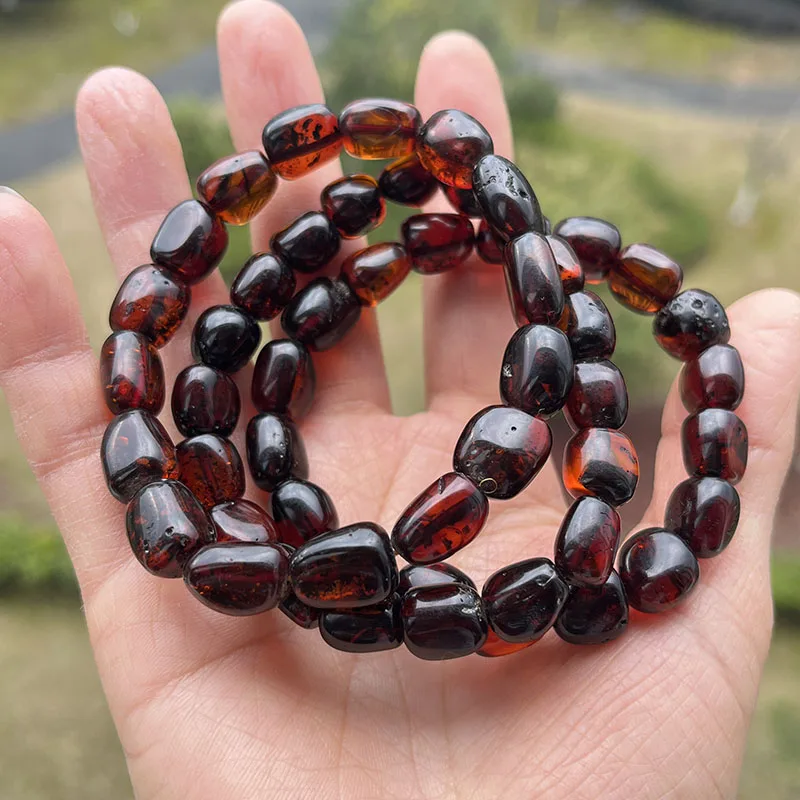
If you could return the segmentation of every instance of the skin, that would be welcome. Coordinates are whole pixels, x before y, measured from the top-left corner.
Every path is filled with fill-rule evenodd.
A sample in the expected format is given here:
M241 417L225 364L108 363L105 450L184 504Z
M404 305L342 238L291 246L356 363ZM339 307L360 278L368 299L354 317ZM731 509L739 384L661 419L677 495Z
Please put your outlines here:
M628 635L609 646L570 648L552 635L513 658L424 663L402 650L368 656L339 654L277 613L242 620L214 614L189 597L180 581L155 580L134 561L124 536L124 509L106 493L97 453L108 415L98 389L96 356L89 345L67 268L43 218L21 198L6 191L0 194L0 376L23 445L66 541L79 578L97 664L139 800L287 798L437 798L734 798L748 728L771 635L769 544L776 503L790 461L800 380L800 298L785 290L767 290L742 299L730 309L733 338L746 363L748 390L740 412L750 432L750 466L740 487L743 511L737 538L722 557L702 564L702 581L688 603L664 617L634 614ZM319 390L315 408L302 427L315 480L329 490L345 524L369 518L388 527L416 493L450 467L451 449L465 421L480 407L496 402L498 359L513 328L500 272L475 261L451 274L426 278L424 287L427 411L408 418L392 417L374 313L366 309L358 326L335 350L317 356ZM80 139L98 218L120 278L144 260L159 220L190 191L168 111L150 82L133 72L111 68L89 78L76 106ZM285 107L322 100L318 77L300 29L282 8L261 0L245 0L226 9L219 22L219 48L226 108L237 149L259 147L263 122ZM462 108L487 124L499 153L513 156L509 123L498 75L483 46L461 33L446 33L431 41L421 56L415 101L425 117L442 107ZM549 464L522 498L494 505L488 530L454 561L481 582L493 569L521 558L549 553L564 507L556 469ZM321 187L340 173L338 165L329 166L287 185L253 226L256 248L265 248L270 232L317 203ZM673 386L665 407L653 505L641 525L658 525L670 489L683 479L678 428L685 414ZM192 314L226 299L222 281L216 274L195 289ZM187 362L190 321L163 354L171 378Z

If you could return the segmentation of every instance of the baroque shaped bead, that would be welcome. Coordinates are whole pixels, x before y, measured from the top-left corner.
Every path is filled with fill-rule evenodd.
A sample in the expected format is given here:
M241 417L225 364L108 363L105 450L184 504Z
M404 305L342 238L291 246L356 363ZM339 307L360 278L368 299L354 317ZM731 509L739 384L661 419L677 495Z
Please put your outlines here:
M707 408L721 408L735 411L744 396L745 378L743 363L737 349L724 343L710 347L685 364L680 375L680 393L685 408L692 413Z
M440 562L435 564L423 565L409 565L400 570L398 591L400 595L404 595L409 591L420 587L459 584L465 585L475 589L475 585L471 578L461 570L446 562Z
M664 306L654 318L653 329L656 340L667 353L680 360L687 361L693 359L710 346L727 343L730 337L729 323L724 308L714 296L702 290L690 289L679 294Z
M310 607L298 599L291 587L289 592L279 606L280 611L297 625L304 629L312 629L318 627L321 613L320 609ZM286 553L290 560L296 548L281 542L280 546Z
M338 515L332 500L325 490L313 483L299 479L289 479L279 484L272 493L270 498L272 516L277 527L279 540L296 548L313 538L336 529L339 524Z
M495 264L504 264L503 243L497 239L486 221L482 219L475 235L475 249L481 259L488 263Z
M610 360L580 361L575 364L573 385L564 408L564 415L571 428L577 430L584 428L605 428L618 429L624 424L628 413L628 395L624 379L620 371Z
M575 360L595 358L610 358L616 346L616 332L612 317L602 300L594 293L587 291L582 291L567 295L565 301L565 325L563 329L568 337Z
M257 486L265 491L272 492L283 482L293 477L304 479L308 478L308 462L304 446L295 425L285 416L269 413L262 413L252 418L247 426L246 437L246 447L247 459L252 477Z
M176 448L180 480L193 492L204 508L209 509L220 503L241 498L245 489L245 479L243 463L235 446L230 440L213 434L203 434L183 440Z
M568 643L582 645L601 644L614 640L626 632L629 616L627 600L621 580L617 572L613 570L608 581L600 587L572 587L567 600L555 624L554 628L559 637Z
M234 430L238 421L241 407L239 392L236 384L226 373L203 364L194 364L186 368L176 377L172 393L171 404L172 413L176 426L182 435L188 437L209 433L228 437Z
M382 223L386 214L385 202L375 179L366 174L356 174L340 178L327 185L323 190L321 196L322 210L341 236L346 239L356 238L370 232Z
M560 221L553 230L554 234L566 240L579 258L586 282L596 284L604 281L612 268L617 262L622 244L620 231L612 224L600 219L589 217L572 217Z
M387 166L381 173L378 179L379 188L385 198L395 203L420 207L432 198L439 186L438 181L425 169L416 153L398 160Z
M278 541L277 530L274 522L264 510L255 503L244 499L230 500L214 506L209 513L215 529L217 542L260 543L274 542Z
M401 228L403 241L413 269L422 274L436 274L450 270L464 262L472 251L474 240L474 231L471 221L465 215L440 213L416 214L407 218Z
M634 244L626 247L612 267L608 277L608 284L612 293L622 304L635 311L648 314L655 313L674 297L680 289L683 278L683 270L679 265L663 253L647 244Z
M296 283L294 271L281 259L270 253L260 253L254 255L245 263L232 284L230 294L232 303L257 320L267 321L275 318L289 302L294 294Z
M339 251L340 245L340 236L335 226L323 212L311 211L301 215L286 227L273 234L270 243L271 250L292 269L302 273L310 274L318 272L330 263Z
M422 123L420 112L411 104L391 99L379 98L371 98L350 102L339 114L339 123L345 151L352 156L363 159L391 159L409 155L415 151L416 138Z
M137 408L157 415L163 407L165 390L164 369L156 347L140 334L130 331L121 331L110 334L101 348L100 365L100 377L106 404L113 414Z
M310 354L302 344L291 339L273 339L264 346L258 356L252 378L251 393L253 404L259 412L266 413L288 414L294 419L299 419L307 413L312 404L316 382L315 372Z
M261 339L261 330L257 323L250 315L233 305L217 305L209 308L198 318L192 333L191 349L195 359L207 365L228 373L237 372L249 362Z
M472 189L462 189L444 184L440 184L443 193L450 204L457 212L464 215L477 218L482 216L481 208Z
M559 272L564 293L569 294L583 291L585 284L583 270L576 254L567 241L558 236L550 234L545 237L553 253Z
M364 306L375 306L391 294L403 282L412 267L404 247L394 241L371 245L354 253L345 260L341 269L342 278L350 287Z
M734 413L725 409L709 408L692 414L684 420L681 434L684 464L688 473L698 477L720 477L735 486L745 474L748 456L748 434L744 422Z
M514 239L505 249L505 274L507 290L517 325L534 324L555 325L562 316L565 300L560 276L553 253L545 237L535 232L528 232Z
M397 648L403 644L403 628L400 610L400 597L395 594L380 603L362 608L324 610L320 616L319 625L323 640L330 646L341 651L355 653L380 652Z

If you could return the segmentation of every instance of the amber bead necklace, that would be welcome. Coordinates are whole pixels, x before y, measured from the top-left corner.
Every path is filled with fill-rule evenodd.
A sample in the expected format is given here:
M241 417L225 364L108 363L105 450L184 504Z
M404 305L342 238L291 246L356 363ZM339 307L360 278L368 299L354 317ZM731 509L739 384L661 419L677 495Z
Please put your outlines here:
M101 381L112 418L103 439L101 456L109 491L127 506L126 530L134 555L153 576L184 579L189 591L210 608L230 615L253 615L278 607L299 626L319 629L325 642L341 651L366 652L405 646L420 659L438 660L473 654L500 656L528 647L552 628L563 640L576 644L606 643L626 631L629 606L647 613L668 610L687 598L699 578L698 558L714 557L728 545L739 521L739 497L734 486L746 471L747 431L735 412L744 392L744 371L721 304L704 290L681 290L682 268L645 243L623 247L620 232L609 222L587 217L568 218L551 228L528 181L511 161L493 154L492 138L477 120L459 110L440 110L424 123L418 110L408 103L378 99L351 102L338 117L323 104L295 107L272 118L263 131L264 152L249 151L221 159L197 179L198 200L187 200L170 210L152 241L150 262L125 278L109 313L112 332L101 350ZM502 403L476 411L456 443L452 469L412 500L389 534L371 521L340 527L333 501L324 489L309 481L309 467L297 424L312 404L315 382L312 352L331 348L354 326L363 306L376 306L413 270L426 275L458 268L474 250L486 262L502 265L517 329L503 354L499 385ZM622 431L629 404L623 376L611 360L616 341L615 325L603 301L584 286L605 282L623 306L654 317L654 337L666 352L684 362L679 389L688 414L681 433L687 478L668 500L663 527L641 530L621 544L618 507L632 498L639 478L635 446ZM226 224L245 225L267 204L281 179L294 180L338 156L342 148L355 158L392 160L377 180L367 175L346 175L322 191L320 209L307 212L272 237L269 252L256 254L244 265L231 287L230 304L211 307L198 317L192 336L193 363L178 375L170 399L175 425L184 438L176 447L157 417L165 401L164 373L158 351L174 335L188 311L192 286L215 269L227 248ZM444 561L473 540L485 524L491 501L512 498L526 488L547 461L553 440L546 420L562 410L574 433L564 451L563 482L573 500L556 535L553 558L535 557L504 567L489 577L480 592L467 575ZM455 213L414 213L402 224L401 241L368 246L345 259L337 278L317 277L296 293L295 273L315 274L335 260L342 240L361 236L383 222L387 201L412 206L424 205L441 187ZM268 342L258 354L252 378L252 400L258 412L246 425L246 460L253 483L270 495L269 511L245 498L245 466L230 437L239 422L240 396L231 375L249 363L261 340L259 323L280 316L285 337ZM398 571L396 554L409 563Z

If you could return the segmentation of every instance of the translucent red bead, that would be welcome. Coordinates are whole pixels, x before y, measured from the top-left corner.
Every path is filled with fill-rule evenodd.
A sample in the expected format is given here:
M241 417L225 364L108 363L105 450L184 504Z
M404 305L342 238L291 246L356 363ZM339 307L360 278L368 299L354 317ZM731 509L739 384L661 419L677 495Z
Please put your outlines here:
M111 334L102 346L100 362L101 383L103 387L106 404L114 414L133 409L141 409L157 415L163 406L165 390L163 366L157 350L145 337L132 331L122 331Z
M465 261L472 251L474 240L474 231L470 220L463 215L455 214L429 213L411 216L403 223L402 230L403 241L413 269L422 274L434 274L451 270Z
M397 158L413 153L416 145L416 138L422 123L421 115L415 107L407 103L383 98L354 101L347 105L338 116L345 151L355 157L365 159L382 159Z

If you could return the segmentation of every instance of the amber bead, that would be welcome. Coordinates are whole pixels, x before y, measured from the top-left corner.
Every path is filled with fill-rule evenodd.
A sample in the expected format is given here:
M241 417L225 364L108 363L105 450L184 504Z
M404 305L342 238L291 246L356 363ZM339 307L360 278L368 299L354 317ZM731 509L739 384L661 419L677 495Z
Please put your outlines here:
M101 458L105 477L110 493L121 502L129 502L137 492L147 484L164 479L178 478L178 468L174 446L167 432L157 418L147 412L138 409L125 412L115 417L106 428L101 445Z
M479 650L486 641L489 629L487 620L480 596L474 588L460 584L438 586L425 586L413 589L405 594L401 605L405 643L410 652L421 659L430 660L445 660L469 655Z
M181 325L188 311L191 295L189 287L155 265L147 264L134 269L123 281L112 304L109 316L110 328L115 331L131 330L142 334L157 347L161 347L169 341Z
M558 268L564 293L569 294L582 291L585 284L583 270L576 254L567 241L558 236L547 234L546 239L549 244Z
M736 489L726 481L716 478L688 478L679 484L672 493L666 505L664 527L678 535L698 558L710 558L722 552L730 542L738 525L740 513L740 500Z
M744 369L740 355L734 347L726 344L720 344L709 347L698 356L685 364L680 374L680 393L684 406L690 413L707 408L719 408L734 410L739 406L744 394L745 380Z
M572 293L566 297L566 332L575 360L595 358L610 358L616 346L616 332L612 317L602 300L595 294L589 291Z
M208 308L198 319L193 330L191 345L194 359L224 372L236 372L247 364L260 343L261 329L253 317L234 305L219 305Z
M474 229L468 217L458 214L448 214L432 213L414 215L407 218L402 226L402 236L413 269L422 274L436 274L452 269L465 261L472 251L474 240Z
M443 193L450 204L457 212L466 216L478 218L482 216L482 210L472 189L462 189L444 184L440 184Z
M591 217L572 217L561 221L555 226L553 233L568 242L580 260L586 282L594 284L602 283L618 260L622 243L620 232L613 224Z
M400 610L400 597L395 594L385 600L372 606L354 609L328 610L322 612L319 622L320 631L323 639L330 646L338 650L354 653L378 652L394 649L403 644L403 628Z
M110 334L101 348L100 365L100 375L107 407L115 414L138 408L157 415L163 407L165 391L164 369L156 347L143 336L132 331L121 331Z
M320 609L310 607L297 598L297 597L291 589L284 600L280 603L279 608L290 620L303 629L312 629L318 627L321 614ZM296 548L290 546L282 543L281 546L287 554L290 560Z
M622 583L617 572L613 570L608 581L600 587L572 587L568 598L554 626L556 632L565 642L581 645L602 644L616 639L626 631L629 617L627 601Z
M684 464L688 474L700 477L719 477L734 485L742 479L746 470L748 455L748 434L744 422L734 413L725 409L711 408L694 413L684 420L681 434Z
M475 585L471 578L461 570L444 561L435 564L423 565L409 565L400 570L399 577L399 594L404 595L412 589L428 586L438 586L454 584L461 584L476 589Z
M179 467L180 480L193 492L204 508L209 509L220 503L241 498L245 489L245 477L242 461L236 448L230 440L211 434L202 434L184 440L177 445L176 451Z
M267 321L276 317L290 301L295 292L296 282L294 271L281 259L270 253L261 253L253 256L245 263L232 284L230 295L232 303L245 311L257 320Z
M383 529L373 523L362 522L315 537L296 550L291 560L291 576L295 595L309 606L325 609L341 607L356 608L373 605L387 599L396 591L398 578L394 554L388 537Z
M348 284L364 306L375 306L391 294L403 281L409 273L411 266L406 250L402 245L392 242L386 242L369 246L349 256L342 265L341 272L343 280Z
M287 226L273 235L270 244L271 248L289 267L299 272L309 274L317 272L330 263L339 251L340 243L340 236L334 225L324 213L317 211L311 211L301 215Z
M318 278L309 283L305 288L298 292L283 312L280 323L288 336L299 341L311 350L316 351L326 350L336 345L356 323L360 315L361 307L357 296L344 281L338 279Z
M471 481L452 471L441 477L420 494L402 513L392 531L392 541L396 550L406 561L416 564L429 564L446 559L470 543L482 529L488 515L488 502L486 497Z
M487 131L475 118L463 112L451 109L437 112L430 117L420 130L417 143L417 153L425 168L442 183L464 189L472 188L472 170L482 157L493 152L493 142Z
M152 261L186 283L195 283L206 277L221 261L228 244L228 235L223 223L197 200L187 200L172 209L165 217L152 242L150 253Z
M647 314L655 313L674 297L680 289L683 278L682 268L662 252L646 244L633 244L624 249L608 274L608 284L612 293L622 304L635 311Z
M244 499L230 500L214 506L209 513L215 529L217 542L260 543L274 542L279 541L275 524L268 514L257 504Z
M386 199L402 205L421 206L431 199L439 187L439 183L425 168L415 153L390 164L382 171L378 179L379 188Z
M565 300L560 276L553 253L544 236L534 232L528 232L513 240L505 249L505 275L508 294L517 324L522 326L528 323L555 325L562 316Z
M528 325L517 330L509 342L503 358L500 381L500 393L504 403L535 416L549 416L557 412L564 404L571 388L573 379L573 361L568 340L560 330L546 325Z
M413 153L416 145L416 137L423 122L420 113L413 105L397 100L381 98L371 98L350 102L339 114L339 123L345 151L356 158L371 160L378 159L394 159Z
M303 443L295 426L287 417L269 413L265 413L253 417L248 424L246 434L246 451L250 472L256 485L263 490L270 492L274 491L278 485L292 477L304 479L308 478L308 461Z
M148 572L163 578L176 578L181 577L185 563L204 545L214 540L214 530L201 505L186 486L173 479L149 484L138 492L127 507L126 526L129 543L136 558Z
M237 385L226 373L202 364L195 364L186 368L176 377L172 393L171 404L172 413L176 426L182 435L188 437L207 433L228 436L235 430L239 417L241 404Z
M500 264L504 263L503 243L499 241L485 220L481 220L475 238L475 248L480 258L488 263L495 264Z
M226 223L237 225L247 224L265 206L275 193L279 181L262 153L256 150L252 150L222 158L210 166L198 177L196 185L198 195L207 207Z
M637 533L624 542L620 550L619 571L629 605L637 610L648 613L656 613L670 609L685 600L696 584L699 577L699 566L696 558L684 542L677 536L669 531L657 528L648 528Z
M724 308L714 296L702 290L690 289L679 294L663 307L656 315L653 324L654 335L658 343L667 353L680 360L687 361L694 359L704 350L714 345L728 343L730 336L729 324Z
M550 428L546 423L518 409L504 406L490 406L478 412L466 425L459 438L454 451L453 466L454 470L467 476L486 495L493 499L508 499L514 497L524 490L545 464L551 451L552 439Z
M273 117L263 129L262 141L270 166L284 180L295 180L337 157L342 147L342 138L337 117L325 104L309 104L291 108Z
M598 428L588 428L578 431L568 442L564 452L563 473L564 486L573 497L588 495L595 496L615 506L624 504L633 497L639 477L639 467L637 455L631 440L621 431Z
M502 639L490 628L489 629L486 640L482 646L477 652L478 656L489 657L500 657L512 654L529 647L536 642L508 642Z
M624 424L628 413L628 395L624 379L620 371L610 360L584 361L575 363L573 384L564 409L565 418L573 430L592 427L618 429Z
M243 543L229 542L208 545L193 556L186 566L184 575L186 584L192 593L207 606L216 611L234 616L246 616L266 612L276 607L286 596L289 590L288 575L288 559L285 552L277 545L269 543Z
M555 565L562 577L571 584L583 586L601 586L608 580L613 568L615 556L619 542L621 521L618 512L607 503L595 497L583 496L574 501L564 517L555 541Z
M256 361L252 379L251 393L254 406L260 412L269 412L289 415L294 419L299 419L307 413L312 404L316 381L315 373L310 353L301 343L290 339L274 339L263 347Z
M386 214L386 206L375 179L368 175L358 174L342 177L332 182L323 189L321 196L322 210L341 236L346 239L352 239L367 234L382 223Z
M299 479L289 479L279 484L271 495L271 510L278 532L278 537L281 542L296 547L315 537L336 529L339 524L338 516L332 500L326 491L313 483Z

